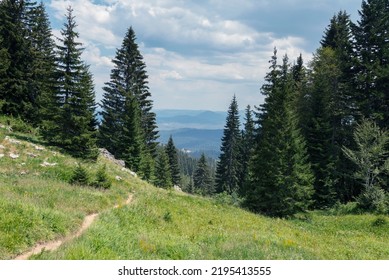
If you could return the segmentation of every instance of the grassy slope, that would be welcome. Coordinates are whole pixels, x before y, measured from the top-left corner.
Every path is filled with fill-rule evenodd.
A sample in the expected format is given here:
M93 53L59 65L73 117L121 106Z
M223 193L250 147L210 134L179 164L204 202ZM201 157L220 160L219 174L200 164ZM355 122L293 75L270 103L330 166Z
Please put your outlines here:
M47 150L41 151L37 158L30 158L26 153L34 147L26 142L16 145L11 144L4 140L5 132L0 129L0 143L7 147L6 156L0 160L0 259L8 259L40 241L54 239L76 230L80 225L84 216L90 213L107 209L126 197L129 191L134 192L134 200L131 205L105 211L85 234L76 240L64 245L56 252L45 252L32 258L39 259L389 259L389 225L372 226L377 217L369 215L328 216L315 212L310 215L304 220L285 220L265 218L233 207L219 204L213 200L158 189L130 176L112 164L106 163L111 177L118 175L126 180L115 182L111 190L103 191L90 188L70 186L65 182L75 164L75 159ZM20 150L21 157L12 161L8 156L9 150ZM50 162L58 162L57 166L44 168L39 165L44 159ZM96 166L89 165L91 173L95 172ZM102 163L103 159L99 159L98 165ZM20 174L27 171L25 175Z

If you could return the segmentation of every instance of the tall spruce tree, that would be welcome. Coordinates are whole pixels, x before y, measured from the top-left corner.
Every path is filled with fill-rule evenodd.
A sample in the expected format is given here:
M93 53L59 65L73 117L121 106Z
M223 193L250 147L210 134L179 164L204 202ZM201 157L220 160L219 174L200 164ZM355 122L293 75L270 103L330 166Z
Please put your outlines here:
M55 43L52 37L50 22L43 3L42 1L40 4L32 9L30 13L30 36L32 60L31 75L31 82L29 87L36 107L36 111L33 123L38 124L44 117L50 97L53 93L57 86L55 78L56 67L55 48Z
M125 36L121 48L117 50L115 59L113 60L114 68L111 72L111 81L106 84L102 105L103 112L102 115L103 119L100 128L100 144L116 154L120 157L122 152L116 150L116 143L120 142L120 134L121 120L126 113L124 109L125 100L131 96L135 97L139 106L141 118L140 122L144 137L143 141L148 152L154 157L157 143L156 142L158 132L156 130L156 117L152 110L152 102L150 99L151 95L149 91L147 78L146 67L138 47L134 30L130 27ZM112 131L118 132L117 137L112 138Z
M305 122L305 135L307 140L309 157L315 177L314 186L315 190L314 199L316 208L324 208L332 206L336 200L336 185L340 175L337 170L339 167L339 143L337 143L337 135L340 124L338 118L340 101L339 90L337 86L337 80L341 76L341 72L335 52L332 48L327 47L318 50L311 63L312 70L311 81L311 89L309 99L309 114L310 118Z
M4 89L5 83L4 85L3 81L6 80L6 75L8 68L10 65L10 61L8 51L4 46L2 37L0 35L0 62L1 60L0 67L0 92L4 92L5 88ZM4 104L5 100L0 98L0 113L1 111L2 105ZM0 30L2 27L3 26L0 26ZM1 17L1 13L0 15ZM0 32L1 34L1 30Z
M170 172L172 177L172 181L173 185L181 185L181 179L180 170L178 162L178 157L177 150L174 144L174 142L172 136L170 136L167 144L165 148L169 161L170 168Z
M318 49L311 64L310 91L307 98L309 106L304 111L310 113L310 119L306 121L304 129L308 144L309 152L316 178L315 182L317 207L330 207L334 199L327 195L336 190L336 199L346 203L358 194L360 190L352 176L354 169L341 151L342 146L353 147L353 131L355 124L355 120L359 118L356 104L355 65L352 41L353 41L351 27L352 23L349 15L345 12L341 11L332 18L325 32L321 43L322 47Z
M356 68L356 81L357 103L361 116L367 118L374 120L382 128L389 128L389 96L388 92L389 84L389 21L388 17L389 13L389 4L387 0L363 0L360 12L360 19L357 24L353 25L353 33L355 37L355 43L354 45L356 61L355 70Z
M75 29L76 25L73 14L73 10L70 6L67 10L65 26L61 31L62 38L58 39L62 44L57 46L58 50L57 60L58 62L57 74L58 80L58 87L55 93L51 96L48 111L52 111L51 115L45 115L46 119L43 122L44 137L50 142L63 148L71 154L77 157L93 159L97 157L96 134L96 122L95 113L96 105L94 99L95 93L91 74L88 68L81 59L81 55L83 50L80 43L76 41L79 36Z
M203 195L212 195L215 191L214 187L210 173L209 167L207 163L207 160L204 153L203 152L197 164L197 166L195 172L193 176L193 188L195 193L199 193Z
M4 114L22 118L27 121L31 120L34 113L34 99L29 88L31 64L31 52L29 37L29 32L27 27L28 21L28 12L32 5L31 1L13 0L4 0L0 2L0 20L1 32L0 36L3 40L2 44L3 48L7 50L9 59L7 68L0 82L2 90L0 93L0 98L2 104L1 111Z
M229 194L236 193L239 191L241 171L241 137L238 104L235 96L234 96L229 107L228 114L226 120L223 137L222 136L221 152L217 166L216 173L216 192L219 193L226 192Z
M251 159L254 150L255 136L255 125L250 105L247 105L245 112L245 118L244 129L242 132L241 158L241 169L240 184L239 191L240 195L244 197L246 193L247 184L249 179L249 163Z
M169 188L173 186L172 184L172 180L170 170L169 161L165 149L160 149L160 150L157 157L155 167L155 179L154 183L157 187L164 188Z
M123 119L123 132L121 140L119 144L119 149L123 151L122 158L125 160L126 166L136 172L140 169L142 157L144 152L144 148L143 135L140 126L140 114L138 102L134 96L131 96L126 99L125 105L125 109L126 113Z
M271 61L270 71L265 78L266 83L262 88L262 92L265 96L265 103L261 108L259 119L260 132L257 136L254 154L250 164L251 183L246 196L246 205L254 211L263 213L272 216L289 216L301 211L307 210L311 203L313 176L308 162L305 141L298 127L298 118L293 105L295 97L292 77L287 58L285 55L282 66L277 64L277 50L275 49Z
M111 71L110 81L105 84L103 98L101 103L102 111L102 121L99 128L99 145L106 148L118 158L124 159L129 167L142 173L143 178L150 180L152 176L153 164L153 159L155 156L156 141L157 135L155 121L155 114L151 111L153 102L149 99L150 95L147 84L147 76L142 55L140 54L133 29L130 26L122 43L121 48L117 50L115 58L113 59L114 67Z

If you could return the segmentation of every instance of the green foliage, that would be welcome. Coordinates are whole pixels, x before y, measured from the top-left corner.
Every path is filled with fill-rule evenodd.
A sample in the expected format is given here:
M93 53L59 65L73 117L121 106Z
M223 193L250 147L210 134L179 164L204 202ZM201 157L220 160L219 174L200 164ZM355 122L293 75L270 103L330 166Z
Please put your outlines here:
M385 218L387 217L378 217L372 222L372 226L375 227L382 227L387 225L388 223L387 219Z
M155 177L154 184L158 187L167 189L173 187L172 182L170 171L169 160L168 162L168 157L164 149L161 149L158 154L158 156L156 160L155 171Z
M309 158L312 165L312 170L315 176L314 186L315 190L314 197L316 208L325 208L330 207L335 203L336 191L336 185L340 179L337 170L339 167L339 156L340 150L338 138L338 134L343 129L340 124L341 120L342 108L338 107L342 104L339 89L334 87L341 74L338 60L334 50L330 48L323 48L318 50L311 64L313 73L311 76L312 86L309 98L310 102L307 104L309 112L309 117L304 124L305 136L306 136Z
M83 50L80 43L76 41L79 35L75 30L76 26L73 10L69 7L67 11L65 24L61 32L62 38L58 39L62 44L57 46L57 67L56 74L58 85L57 90L50 95L45 96L46 107L42 117L42 130L44 138L51 143L62 148L75 157L87 159L96 160L98 153L96 143L96 130L97 122L95 116L96 105L94 100L95 96L93 81L89 68L81 59L81 55Z
M89 185L89 174L86 168L79 163L78 163L74 170L69 182L70 184L84 186Z
M197 165L193 178L193 185L192 192L197 193L204 195L211 195L215 192L214 185L211 178L210 172L205 155L204 153L203 153L200 158Z
M354 175L356 179L360 180L364 186L366 191L374 186L379 186L381 182L380 176L385 173L389 173L389 160L388 156L389 152L387 149L389 142L389 133L385 130L381 130L374 122L365 119L359 124L354 132L354 139L356 143L356 150L352 150L344 146L343 151L346 155L357 167L357 171Z
M112 185L112 183L107 173L106 167L105 163L103 166L99 168L96 174L96 180L91 184L97 188L110 189Z
M362 214L363 211L360 208L357 202L348 202L347 204L343 204L339 202L336 202L332 208L327 211L332 215L351 215Z
M166 211L168 212L165 212L163 216L163 220L170 223L171 221L172 223L172 215L170 211Z
M272 216L290 216L298 212L306 211L312 202L311 198L313 193L313 177L307 157L306 144L298 127L298 118L293 105L296 97L294 85L289 66L287 57L284 57L283 65L277 65L276 49L271 61L271 69L266 78L267 83L262 88L262 92L266 96L264 105L262 106L258 125L261 129L256 139L255 148L250 165L250 186L247 192L245 203L249 209Z
M241 170L240 181L239 194L244 197L246 195L250 177L249 176L249 163L253 155L255 142L255 131L256 133L255 123L252 115L253 113L250 106L248 105L245 111L245 117L244 130L242 131L241 158Z
M111 71L110 81L105 84L102 105L102 121L99 128L99 145L105 148L115 155L115 157L126 161L127 165L137 171L140 167L140 162L142 157L147 154L153 158L155 157L156 144L155 141L157 137L155 118L155 114L151 112L153 102L149 99L151 95L148 88L147 76L144 63L143 58L135 41L136 39L134 30L130 26L123 40L121 48L117 49L115 59L113 59L114 67ZM145 177L152 177L148 175Z
M358 119L362 117L375 121L379 127L388 129L389 125L389 100L387 97L387 90L389 87L389 65L387 62L389 59L389 34L387 31L389 28L389 21L386 19L389 12L389 6L386 0L381 0L367 1L363 0L360 13L360 18L357 23L352 26L354 37L354 67L355 75L354 79L356 83L353 88L357 91L355 100L359 113Z
M170 137L167 144L165 148L169 161L170 168L170 172L172 177L172 181L173 185L180 185L181 181L180 171L178 161L178 157L177 150L174 144L172 136L170 136Z
M218 193L214 195L213 199L214 199L216 203L223 205L229 205L233 206L238 207L242 204L242 199L240 198L239 197L237 193L235 192L231 194L229 194L226 192L221 192L223 193Z
M217 163L215 184L217 193L226 192L230 194L239 191L241 171L242 170L241 161L241 137L238 105L235 94L230 104L223 134L221 148L220 147L221 152L218 163Z
M372 186L367 189L366 189L358 196L356 201L357 201L359 207L365 211L367 211L380 214L384 214L388 213L389 207L389 201L387 192L383 190L383 189L376 186Z

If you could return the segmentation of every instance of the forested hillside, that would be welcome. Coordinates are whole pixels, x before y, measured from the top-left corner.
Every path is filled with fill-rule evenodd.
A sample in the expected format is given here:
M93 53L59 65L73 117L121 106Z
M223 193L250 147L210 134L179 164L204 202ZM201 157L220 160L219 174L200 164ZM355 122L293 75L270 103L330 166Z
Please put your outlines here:
M341 204L353 203L360 211L387 214L389 209L389 161L388 156L389 138L388 134L389 118L389 4L387 0L363 0L358 20L354 23L346 11L337 12L328 24L312 60L304 62L304 57L289 58L287 54L279 54L276 45L268 65L257 65L268 68L264 84L258 86L266 101L252 108L247 106L242 124L237 97L232 97L221 140L220 155L216 163L203 155L197 160L188 158L178 152L172 137L167 146L159 145L159 135L146 66L138 44L134 28L129 24L121 44L116 50L109 79L105 83L102 100L96 100L94 81L89 65L82 59L84 48L72 7L64 9L65 19L59 37L54 39L44 3L37 4L33 1L1 0L0 8L0 113L7 120L15 120L37 130L41 141L81 160L96 161L99 148L105 148L141 178L159 187L169 189L176 185L191 193L227 198L251 211L274 217L288 217L315 209L327 210ZM97 121L96 110L99 104L100 123Z

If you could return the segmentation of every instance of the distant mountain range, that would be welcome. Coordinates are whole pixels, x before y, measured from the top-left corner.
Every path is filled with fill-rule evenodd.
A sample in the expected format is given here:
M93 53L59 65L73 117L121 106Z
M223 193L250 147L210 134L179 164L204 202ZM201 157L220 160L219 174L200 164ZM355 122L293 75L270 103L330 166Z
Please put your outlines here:
M157 123L160 131L165 130L171 130L184 128L207 129L223 129L226 119L226 112L205 111L197 110L156 110L155 112L157 116Z
M203 129L185 128L174 130L161 130L159 134L160 134L159 142L163 144L167 143L171 134L174 142L177 148L182 150L190 154L195 157L199 157L203 152L209 157L214 158L218 158L220 152L220 148L221 138L223 134L223 130L221 129L215 130Z
M160 136L158 140L161 144L167 144L170 134L172 136L176 147L189 153L195 157L199 157L203 151L208 156L216 159L219 155L222 135L226 120L227 112L203 110L175 110L166 109L162 110L155 110L157 123ZM240 112L241 124L243 123L243 112ZM98 115L99 122L102 116Z
M218 158L220 151L221 138L223 134L223 129L225 124L227 112L206 111L196 110L156 110L158 127L160 136L159 142L163 144L167 143L171 134L172 136L176 147L189 153L195 157L199 157L203 152L208 156L214 158Z

